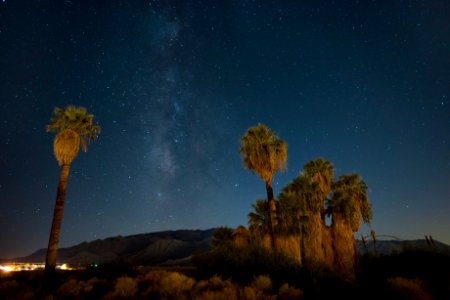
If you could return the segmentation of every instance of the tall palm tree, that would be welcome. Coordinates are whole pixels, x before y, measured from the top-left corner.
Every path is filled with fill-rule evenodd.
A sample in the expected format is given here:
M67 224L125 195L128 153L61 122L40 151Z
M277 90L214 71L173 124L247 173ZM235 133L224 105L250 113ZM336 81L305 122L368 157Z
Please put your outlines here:
M339 177L338 181L333 184L333 194L329 204L329 211L332 215L332 230L335 260L335 265L337 269L341 271L343 275L350 279L354 279L354 269L356 262L357 255L354 234L359 228L361 216L364 223L369 223L372 217L372 210L367 195L367 187L365 183L358 174L352 174L350 175L344 175Z
M303 174L319 186L317 197L318 202L317 205L320 206L320 211L315 213L311 218L311 234L309 238L315 237L315 243L310 243L316 247L313 252L319 254L315 256L326 265L331 266L334 260L331 231L325 222L325 218L327 210L325 206L329 194L330 194L334 178L334 167L329 161L323 158L318 158L311 161L304 165Z
M285 187L284 187L279 196L280 207L283 213L287 210L289 216L282 217L292 223L286 226L291 228L289 231L297 230L300 234L300 244L302 257L302 261L307 262L318 261L323 262L322 239L322 223L320 215L323 205L323 199L320 198L320 191L319 184L303 174L301 174Z
M359 231L360 221L362 217L363 223L369 224L372 218L372 212L371 205L367 196L367 185L358 174L354 173L350 175L343 175L339 177L338 181L334 183L333 190L333 196L329 203L329 207L332 214L340 214L343 218L350 226L353 232Z
M54 155L60 167L60 173L53 218L47 252L45 268L45 272L48 277L51 277L55 271L60 231L62 220L65 196L70 165L73 160L77 155L80 147L86 152L88 142L95 140L100 132L100 126L92 124L94 116L88 113L84 107L68 106L64 109L56 107L54 111L54 117L50 119L50 123L46 128L47 132L55 131L57 133L54 139Z
M287 146L285 141L279 139L277 135L269 130L269 128L262 124L248 129L244 136L241 139L241 145L240 152L243 158L245 167L254 172L265 182L266 187L270 221L271 240L272 248L275 249L275 229L277 225L276 206L273 194L272 179L275 172L285 169L287 157Z
M323 208L326 198L330 192L332 186L334 175L334 168L332 164L327 160L323 158L319 158L314 160L313 160L304 165L304 172L303 170L304 175L311 179L312 181L317 182L320 188L320 193L321 193L320 197L324 202L322 205Z

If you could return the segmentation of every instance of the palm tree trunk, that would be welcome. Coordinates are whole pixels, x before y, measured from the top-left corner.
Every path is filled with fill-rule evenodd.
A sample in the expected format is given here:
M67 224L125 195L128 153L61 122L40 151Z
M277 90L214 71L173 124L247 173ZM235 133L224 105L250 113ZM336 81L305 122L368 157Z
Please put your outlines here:
M266 186L266 190L267 192L269 217L270 221L271 241L272 249L275 250L275 229L277 225L276 205L274 199L272 186L270 181L265 182Z
M308 245L305 250L305 263L311 262L324 263L324 254L322 237L323 231L323 226L322 219L320 214L312 214L308 219L308 229L304 236L305 244Z
M56 263L58 246L64 206L64 202L70 166L71 165L65 164L61 166L59 182L54 210L54 212L50 235L47 251L45 270L46 277L52 277L55 272Z
M352 229L350 223L339 213L333 213L332 218L332 225L333 245L335 257L335 267L338 272L347 279L351 281L355 280L355 241Z

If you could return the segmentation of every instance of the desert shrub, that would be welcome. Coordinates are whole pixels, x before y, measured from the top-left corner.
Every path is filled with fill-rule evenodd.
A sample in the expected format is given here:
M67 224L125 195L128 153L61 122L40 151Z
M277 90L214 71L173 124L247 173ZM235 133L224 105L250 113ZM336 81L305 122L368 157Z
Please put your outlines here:
M138 291L136 280L127 276L122 276L116 280L114 288L112 292L108 293L105 297L105 299L131 299L136 296L136 295Z
M239 299L248 300L255 300L264 299L264 295L262 291L260 290L259 290L253 286L247 286L240 289L240 295Z
M217 291L211 290L207 290L199 294L196 294L194 298L192 299L201 300L235 300L239 299L237 298L235 289L225 289L223 290Z
M239 299L246 300L273 300L277 298L277 296L269 293L266 293L262 290L258 289L252 284L253 285L243 287L239 289Z
M82 294L84 291L85 287L85 283L77 280L73 278L66 280L59 288L58 287L57 293L61 298L66 299L80 299Z
M8 280L1 283L0 284L0 297L3 299L5 299L9 297L12 297L18 293L20 289L20 287L19 283L15 280Z
M163 270L159 271L151 271L143 273L138 276L138 280L141 285L143 283L148 284L159 283L163 277L167 276L169 272Z
M193 287L195 283L195 280L183 274L177 272L157 271L152 271L140 275L138 278L140 290L142 290L142 296L146 299L188 299L190 295L190 291Z
M272 280L266 275L262 275L255 277L254 280L253 279L251 286L258 290L263 291L270 291L272 287Z
M210 279L206 280L200 280L195 286L192 293L192 298L202 300L209 300L218 299L216 300L238 299L237 294L237 290L236 286L232 283L230 279L226 280L222 280L221 276L213 275Z
M277 297L268 293L272 286L272 280L267 276L261 276L255 277L251 285L243 287L233 283L231 279L223 280L219 275L215 275L206 280L200 280L194 287L191 295L193 299L199 299L203 300L214 299L231 299L254 300L265 300L274 299Z
M139 290L142 290L141 294L144 298L145 299L158 299L160 294L159 289L159 284L164 276L167 276L168 272L164 271L149 271L151 272L144 273L139 275L137 279L138 281Z
M437 299L450 299L450 255L428 251L405 251L401 253L376 257L364 257L360 260L361 264L361 268L360 281L363 282L365 288L371 288L381 296L384 293L392 291L391 285L387 283L386 279L399 277L406 278L420 278L423 283L427 285L427 292L433 297ZM384 286L384 290L379 288Z
M31 286L23 282L20 282L14 279L0 282L0 299L19 299L23 300L32 299L36 299L36 294L31 287Z
M163 277L160 282L160 291L163 296L169 296L175 299L180 299L187 296L188 293L195 283L195 280L191 278L177 272L170 272L167 276Z
M288 300L301 299L303 296L303 291L294 287L289 286L289 285L287 282L280 287L278 295L278 298L282 300Z
M220 247L225 245L229 245L232 241L233 229L232 229L228 227L218 227L214 232L210 243L210 247L214 249L215 248Z
M194 289L194 293L199 293L205 290L221 290L226 287L232 285L231 281L230 280L226 280L224 281L220 276L216 275L215 275L210 278L206 280L201 280L195 285Z
M292 259L279 252L275 252L253 245L247 247L239 248L233 245L228 245L230 246L217 248L212 251L202 253L193 257L192 261L197 267L197 276L201 279L208 278L216 274L220 275L224 278L232 278L234 282L238 283L245 286L250 284L255 277L261 275L267 275L274 280L273 284L276 288L283 282L288 282L292 284L301 282L305 282L305 273L302 267Z
M102 299L111 289L111 287L108 281L104 279L98 279L97 277L93 277L88 280L85 285L86 299Z
M387 280L394 291L397 295L401 297L401 299L416 300L430 300L432 299L428 292L425 289L423 282L419 278L411 279L399 277L395 277L393 278L388 278Z
M101 281L96 277L92 277L94 278L91 278L86 282L84 286L84 290L86 293L90 293L94 288L95 285Z

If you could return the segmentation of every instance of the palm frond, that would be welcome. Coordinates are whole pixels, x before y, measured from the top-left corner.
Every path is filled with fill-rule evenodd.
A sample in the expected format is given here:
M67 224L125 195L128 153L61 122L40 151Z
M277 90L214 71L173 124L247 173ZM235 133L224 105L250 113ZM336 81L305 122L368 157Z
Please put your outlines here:
M46 126L47 133L52 131L59 132L69 129L75 131L80 137L82 141L83 150L85 150L88 143L96 139L100 133L101 129L99 125L93 124L94 115L88 113L85 107L77 107L70 105L63 109L56 107L54 110L54 116L50 119L50 124Z
M370 223L372 216L372 212L371 205L367 196L367 186L358 174L354 173L353 174L340 176L337 182L334 183L333 188L334 192L329 204L329 211L332 213L339 213L350 223L352 230L356 232L359 228L361 217L364 223Z

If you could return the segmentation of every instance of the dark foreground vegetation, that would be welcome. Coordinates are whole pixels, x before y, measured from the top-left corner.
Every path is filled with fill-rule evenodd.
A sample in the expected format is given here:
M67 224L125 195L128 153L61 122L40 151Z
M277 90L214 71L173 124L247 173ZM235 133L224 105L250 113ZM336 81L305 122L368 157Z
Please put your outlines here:
M249 247L243 248L230 244L219 247L207 252L195 254L190 267L163 269L142 267L136 268L124 263L102 265L81 271L58 271L53 285L46 284L43 271L4 273L0 279L0 299L337 299L450 299L450 254L419 250L411 250L387 256L360 256L355 282L349 282L327 268L312 264L300 266L297 262L281 253L274 253L259 247Z

